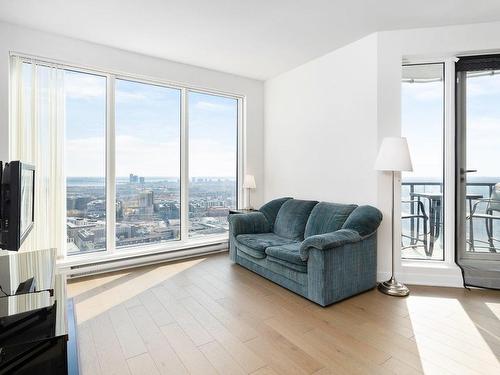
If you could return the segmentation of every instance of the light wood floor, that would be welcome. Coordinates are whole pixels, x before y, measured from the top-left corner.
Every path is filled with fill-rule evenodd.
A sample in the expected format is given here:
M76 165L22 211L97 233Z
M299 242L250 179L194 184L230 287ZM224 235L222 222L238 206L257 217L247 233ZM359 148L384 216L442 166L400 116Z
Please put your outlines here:
M68 285L69 294L74 297L76 306L81 373L90 375L109 374L266 374L500 374L500 293L492 291L421 287L412 287L412 296L402 299L388 297L374 290L326 308L322 308L228 261L226 253L205 258L141 268L79 280Z

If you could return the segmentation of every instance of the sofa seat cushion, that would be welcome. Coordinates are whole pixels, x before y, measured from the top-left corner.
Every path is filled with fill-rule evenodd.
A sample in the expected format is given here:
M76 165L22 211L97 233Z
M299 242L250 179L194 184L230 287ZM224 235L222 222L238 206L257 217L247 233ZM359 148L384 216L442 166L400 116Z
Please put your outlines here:
M303 261L300 256L300 247L301 243L293 243L284 245L268 247L265 251L268 256L269 261L274 261L280 264L301 272L307 272L307 261Z
M294 243L295 241L285 238L279 236L273 233L263 233L259 234L242 234L237 236L236 239L238 243L238 248L247 254L260 259L267 257L265 252L266 248L273 246L284 245Z

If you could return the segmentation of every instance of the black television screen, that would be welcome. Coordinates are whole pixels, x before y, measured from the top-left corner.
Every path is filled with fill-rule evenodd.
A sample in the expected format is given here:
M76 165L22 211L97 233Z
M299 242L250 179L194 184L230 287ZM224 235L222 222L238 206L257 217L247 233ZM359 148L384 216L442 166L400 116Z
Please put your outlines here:
M13 161L5 164L1 178L1 229L2 243L1 247L7 250L12 250L17 251L29 234L32 229L34 224L35 174L35 168L28 164L17 161Z

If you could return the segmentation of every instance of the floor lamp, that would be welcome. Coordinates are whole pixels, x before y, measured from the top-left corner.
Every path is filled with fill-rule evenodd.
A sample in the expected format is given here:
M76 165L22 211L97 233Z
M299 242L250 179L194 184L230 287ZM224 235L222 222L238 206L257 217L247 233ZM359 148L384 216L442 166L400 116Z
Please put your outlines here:
M413 169L406 138L396 137L388 137L383 139L375 164L375 169L379 171L391 172L392 178L391 224L392 273L390 279L379 284L378 289L383 293L394 296L408 296L409 290L406 286L395 279L395 261L394 230L394 224L395 220L394 213L394 197L395 172L408 171L412 171Z

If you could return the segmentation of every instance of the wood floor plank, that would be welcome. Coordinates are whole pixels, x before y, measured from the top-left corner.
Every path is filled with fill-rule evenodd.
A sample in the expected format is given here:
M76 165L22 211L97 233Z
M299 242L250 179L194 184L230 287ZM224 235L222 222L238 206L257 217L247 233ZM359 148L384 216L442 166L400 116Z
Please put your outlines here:
M278 375L278 373L271 368L269 367L265 367L251 373L251 375Z
M242 375L247 374L226 351L218 342L215 341L210 343L205 344L199 347L200 350L215 368L219 374L226 375Z
M416 375L423 374L423 371L418 370L393 357L392 357L382 364L382 368L386 370L395 374L406 375Z
M197 346L213 341L213 339L203 326L175 299L170 294L167 289L162 286L158 286L151 289L153 292L166 309L176 321L176 322L185 332Z
M151 290L147 290L138 296L141 303L148 311L150 315L158 326L168 325L176 321L175 320L170 313L166 310L162 304Z
M206 309L218 320L233 334L243 342L250 340L258 335L257 331L235 316L226 310L214 300L205 294L203 290L199 289L195 284L186 288L186 289L192 297Z
M78 325L78 348L80 356L79 369L82 374L90 374L101 375L102 373L91 328L89 322L85 322Z
M132 358L126 359L132 375L160 375L160 374L148 352L143 354L139 355Z
M190 374L201 374L199 375L218 374L215 369L204 355L195 345L180 327L180 326L175 323L169 325L160 327L162 331L169 343L174 349L177 354Z
M147 352L146 346L144 345L143 341L131 319L124 305L120 303L120 305L115 306L109 310L109 315L116 335L120 343L124 355L127 359Z
M316 310L314 314L325 321L328 325L332 325L339 329L344 330L355 338L379 349L404 362L418 371L421 371L424 365L426 369L431 369L433 373L452 374L446 367L439 362L435 363L427 358L421 358L419 349L414 341L391 331L385 327L381 327L371 322L360 323L357 318L338 310L330 309L336 313L325 310Z
M110 375L123 375L130 374L129 368L109 316L108 313L102 313L91 320L90 323L100 366L103 374Z
M219 322L202 306L192 298L189 298L181 301L184 305L200 322L211 334L217 341L234 359L245 371L249 373L262 367L266 364L262 359L249 349Z
M129 310L129 313L142 338L151 357L155 363L158 370L162 375L175 374L187 374L187 370L173 349L164 335L154 321L144 306L140 305Z
M317 331L313 330L304 333L289 327L286 321L282 321L275 319L266 320L266 322L292 342L301 347L305 351L322 363L328 368L339 374L350 374L381 373L379 366L375 363L371 363L355 358L340 347L332 345L314 334Z

